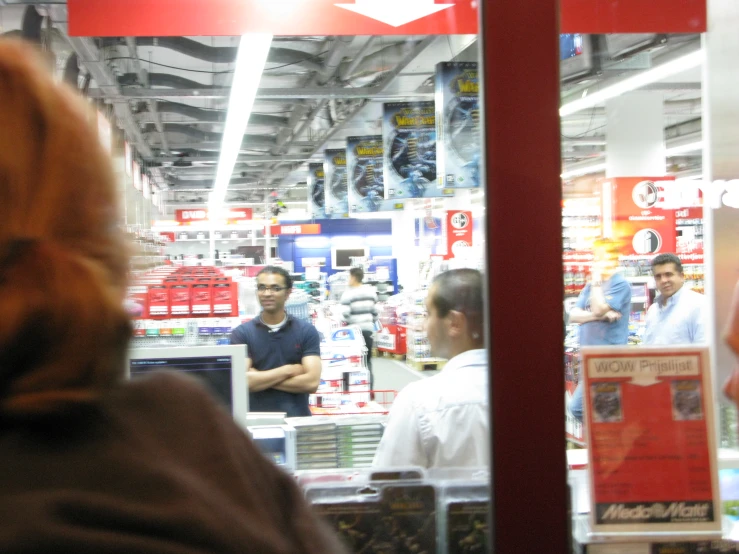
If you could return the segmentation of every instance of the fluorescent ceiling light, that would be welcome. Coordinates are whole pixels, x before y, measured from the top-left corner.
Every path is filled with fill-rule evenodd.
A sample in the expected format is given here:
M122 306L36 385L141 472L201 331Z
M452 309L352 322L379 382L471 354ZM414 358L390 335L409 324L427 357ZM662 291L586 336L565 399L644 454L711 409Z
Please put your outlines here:
M703 149L703 141L698 141L686 144L669 148L666 149L665 153L666 157L672 157L676 156L690 152L699 151Z
M272 42L272 34L250 33L241 37L236 60L236 65L231 87L226 121L222 139L219 161L213 191L210 195L210 213L216 217L221 210L241 146L262 74Z
M589 174L601 172L606 170L606 163L599 163L566 171L561 174L561 178L566 179L572 178Z
M586 96L563 105L560 109L560 116L564 117L595 106L620 95L659 81L689 69L701 66L704 56L703 49L701 49L648 70L622 80L612 85L591 93Z

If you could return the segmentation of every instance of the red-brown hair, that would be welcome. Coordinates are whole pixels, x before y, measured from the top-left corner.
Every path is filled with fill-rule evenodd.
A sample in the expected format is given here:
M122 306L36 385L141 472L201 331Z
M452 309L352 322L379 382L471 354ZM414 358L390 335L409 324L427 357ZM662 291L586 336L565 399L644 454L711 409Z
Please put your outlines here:
M9 40L0 42L0 258L14 246L15 253L0 266L0 414L19 416L54 413L76 404L92 402L122 375L124 353L131 327L122 305L127 275L127 250L118 219L115 181L111 164L98 139L93 112L74 91L54 82L31 47Z

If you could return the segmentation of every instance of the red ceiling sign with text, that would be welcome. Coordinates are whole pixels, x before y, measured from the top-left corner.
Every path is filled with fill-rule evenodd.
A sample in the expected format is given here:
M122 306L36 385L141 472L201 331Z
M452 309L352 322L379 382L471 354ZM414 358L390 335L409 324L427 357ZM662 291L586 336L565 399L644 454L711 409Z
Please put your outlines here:
M175 212L175 220L180 223L199 222L208 220L208 210L204 209L177 209ZM225 216L225 219L232 221L243 221L252 220L253 212L252 208L234 208L229 210Z
M235 36L250 32L265 32L280 36L333 35L421 35L474 34L478 32L478 4L484 0L179 0L68 0L69 32L70 36ZM693 33L706 31L706 0L561 0L561 31L567 33Z

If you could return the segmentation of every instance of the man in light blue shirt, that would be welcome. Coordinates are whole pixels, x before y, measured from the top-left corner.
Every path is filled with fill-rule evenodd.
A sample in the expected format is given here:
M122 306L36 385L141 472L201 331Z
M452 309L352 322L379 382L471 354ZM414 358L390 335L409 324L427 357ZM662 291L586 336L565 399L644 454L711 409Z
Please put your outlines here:
M656 287L659 293L654 303L648 308L644 344L649 345L679 345L702 344L706 343L705 332L705 297L683 285L685 281L681 260L675 254L667 253L656 256L652 261L651 265Z
M631 289L629 284L618 270L618 244L610 239L598 239L594 245L594 254L596 258L589 282L579 295L577 302L569 314L569 322L580 324L579 337L580 346L627 345L629 336L628 322L631 309ZM581 379L568 405L569 410L576 419L583 421L583 391Z

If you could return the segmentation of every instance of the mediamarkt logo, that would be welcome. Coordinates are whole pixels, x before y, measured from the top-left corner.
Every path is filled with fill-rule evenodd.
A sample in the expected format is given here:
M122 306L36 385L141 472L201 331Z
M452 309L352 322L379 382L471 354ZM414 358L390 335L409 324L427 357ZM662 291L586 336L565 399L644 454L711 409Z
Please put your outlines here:
M683 519L688 520L707 520L711 504L709 503L703 503L686 506L684 502L674 502L667 506L661 503L655 503L650 506L644 505L639 505L632 507L628 507L623 504L613 504L605 511L602 517L602 521L617 520L652 520L656 519L679 520Z

